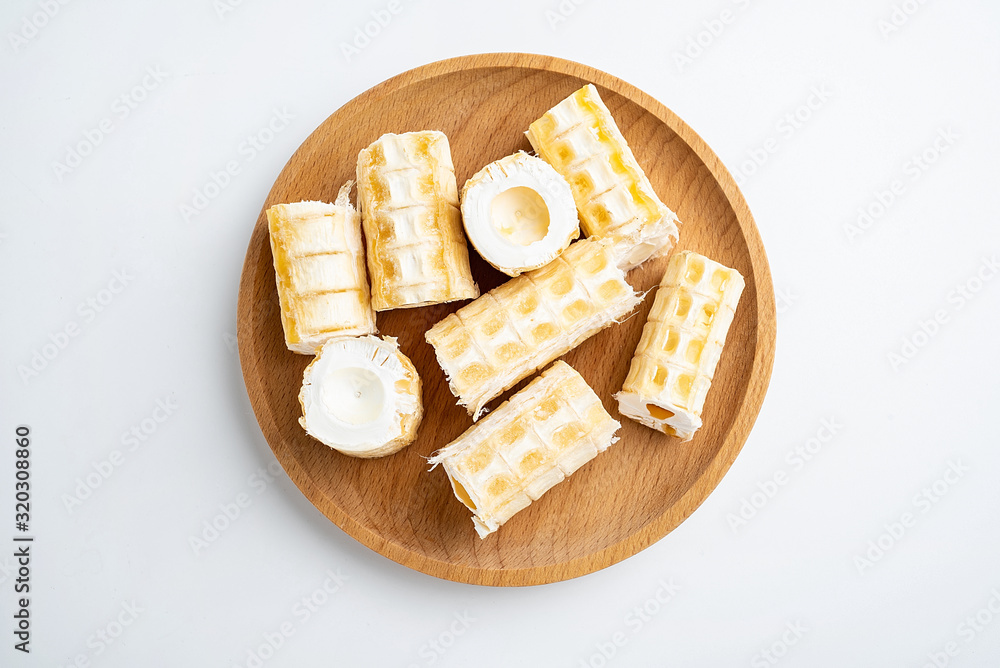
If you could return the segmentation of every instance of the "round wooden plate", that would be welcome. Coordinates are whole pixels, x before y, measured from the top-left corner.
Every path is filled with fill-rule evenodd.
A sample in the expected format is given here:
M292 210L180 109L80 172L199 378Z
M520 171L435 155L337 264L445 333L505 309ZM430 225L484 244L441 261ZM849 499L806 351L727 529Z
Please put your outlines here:
M701 138L662 104L616 77L580 64L546 56L519 54L486 54L449 59L405 72L363 93L332 114L295 152L271 189L251 236L242 275L238 303L238 342L245 384L260 427L280 463L308 499L343 530L368 547L408 567L448 580L499 586L540 584L573 578L609 566L653 544L685 520L716 486L744 444L763 400L772 367L775 337L775 304L766 256L751 214L731 175ZM620 441L482 541L475 533L469 511L454 497L443 469L429 471L424 457L453 440L473 423L457 404L424 336L427 329L463 303L378 313L380 333L396 337L422 377L425 414L417 440L402 452L378 460L348 458L308 437L297 422L300 412L297 396L308 357L291 353L284 346L265 212L273 203L334 199L341 184L355 177L356 154L384 133L435 129L448 135L459 185L488 163L529 146L523 134L531 122L587 82L595 84L660 197L683 221L678 249L692 249L739 270L747 281L703 415L704 426L690 443L682 443L620 416L611 395L621 388L653 298L651 294L631 318L596 335L563 358L587 380L621 424ZM637 291L655 287L665 268L666 259L647 262L627 276ZM484 293L507 279L470 251L473 275ZM493 408L528 381L489 404Z

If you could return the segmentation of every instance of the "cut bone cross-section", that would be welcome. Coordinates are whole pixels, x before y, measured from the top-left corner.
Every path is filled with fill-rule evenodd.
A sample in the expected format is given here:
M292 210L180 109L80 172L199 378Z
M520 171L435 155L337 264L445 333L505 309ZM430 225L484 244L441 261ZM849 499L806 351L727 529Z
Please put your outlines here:
M394 338L366 336L358 338L335 338L323 344L316 359L306 367L299 399L303 412L300 423L309 435L344 454L359 457L378 457L394 453L413 441L422 417L421 386L419 377L410 360L401 353Z
M521 151L487 165L466 182L462 192L462 215L467 236L480 255L491 265L510 276L516 276L526 271L540 267L551 261L579 236L579 224L575 203L568 183L546 162Z

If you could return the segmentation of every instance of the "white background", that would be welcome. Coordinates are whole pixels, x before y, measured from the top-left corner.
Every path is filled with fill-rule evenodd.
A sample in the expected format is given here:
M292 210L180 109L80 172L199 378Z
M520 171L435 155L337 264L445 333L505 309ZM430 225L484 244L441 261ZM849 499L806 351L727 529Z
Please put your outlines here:
M13 548L0 548L0 665L245 666L283 624L294 633L265 655L265 666L849 666L1000 666L1000 501L998 436L1000 281L988 261L999 254L1000 8L994 0L927 1L851 1L572 2L557 3L408 1L364 48L347 58L343 49L388 2L327 3L245 1L226 12L210 0L165 3L75 2L64 5L16 0L0 9L0 342L1 543L13 538L14 426L27 423L32 429L32 653L13 651ZM442 58L487 51L541 52L591 64L642 88L687 120L739 178L764 240L778 294L778 345L770 388L750 440L719 487L687 521L656 545L609 569L571 581L532 588L493 589L441 581L393 563L353 541L315 509L283 474L261 477L275 462L250 410L235 350L235 298L246 245L266 193L293 150L337 107L391 75ZM180 210L232 159L241 169L198 215L185 217ZM250 502L216 539L196 551L189 540L239 498ZM55 167L105 119L113 128L68 174ZM242 142L267 126L276 110L293 115L285 128L253 155ZM346 580L307 617L296 603L321 591L331 572ZM117 451L119 465L81 502L77 489ZM134 449L121 438L144 420L150 433ZM158 401L175 408L163 423L152 421ZM121 95L145 98L124 115ZM809 447L814 453L798 464L794 450ZM858 227L859 208L875 214ZM97 633L122 633L108 645Z

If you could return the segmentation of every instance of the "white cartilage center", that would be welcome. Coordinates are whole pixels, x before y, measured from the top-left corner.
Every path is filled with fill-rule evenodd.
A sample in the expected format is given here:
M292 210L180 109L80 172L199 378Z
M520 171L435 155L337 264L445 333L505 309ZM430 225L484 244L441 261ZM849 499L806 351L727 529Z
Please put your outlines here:
M569 184L545 161L521 151L489 164L467 181L462 192L462 207L463 223L469 240L482 257L494 267L513 277L551 262L579 235L579 219Z
M368 336L355 338L335 338L323 344L316 359L305 369L299 399L303 412L300 423L308 434L332 448L349 455L361 457L376 457L393 453L413 441L423 414L420 379L410 360L401 353L394 338Z

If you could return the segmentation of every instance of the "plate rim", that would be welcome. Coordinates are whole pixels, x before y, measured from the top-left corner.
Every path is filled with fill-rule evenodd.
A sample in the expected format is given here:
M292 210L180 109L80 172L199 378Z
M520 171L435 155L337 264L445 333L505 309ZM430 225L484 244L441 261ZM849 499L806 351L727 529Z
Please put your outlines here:
M736 181L707 143L685 122L663 104L635 86L601 70L574 61L539 54L505 52L464 55L428 63L393 76L352 98L324 119L295 150L274 181L252 231L241 272L237 302L237 340L243 381L256 419L272 452L301 493L321 512L348 535L374 551L404 566L444 580L491 586L525 586L551 583L579 577L608 567L642 551L663 538L687 519L720 483L744 445L761 408L773 368L776 337L776 306L768 260L757 226ZM253 318L248 317L257 303L253 300L254 272L262 245L256 237L267 231L266 207L286 171L311 144L313 137L344 109L367 97L376 99L426 80L467 70L502 68L536 69L579 78L626 97L657 118L686 143L708 169L733 210L746 243L756 287L757 315L756 339L746 392L719 450L681 497L664 512L624 539L595 552L558 563L524 568L490 569L447 563L401 546L366 527L328 500L313 482L310 474L286 450L280 431L267 403L256 397L249 381L257 382L256 366L250 346L254 338Z

